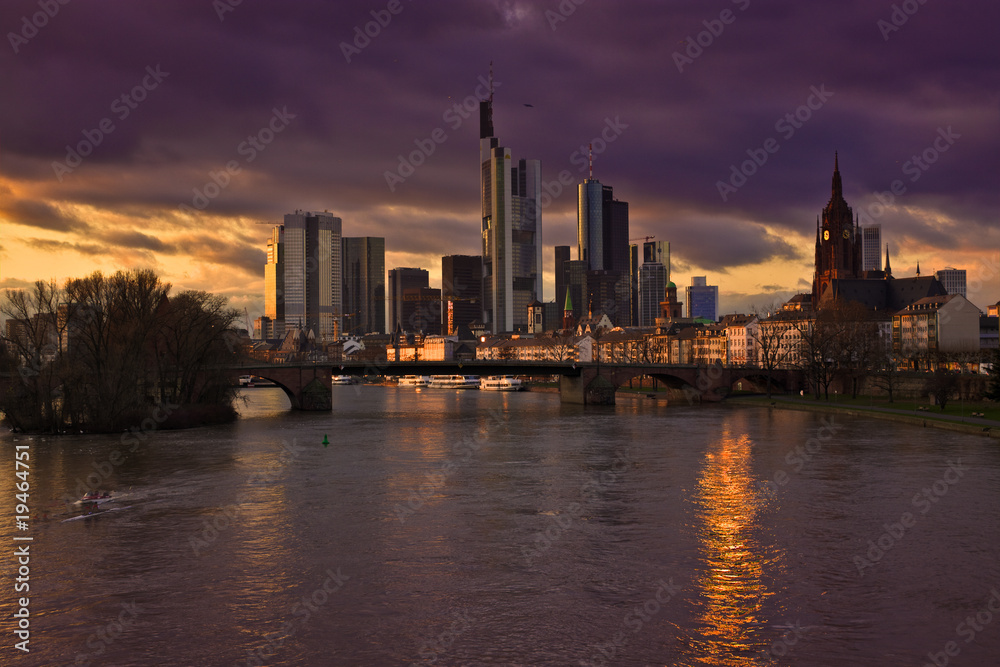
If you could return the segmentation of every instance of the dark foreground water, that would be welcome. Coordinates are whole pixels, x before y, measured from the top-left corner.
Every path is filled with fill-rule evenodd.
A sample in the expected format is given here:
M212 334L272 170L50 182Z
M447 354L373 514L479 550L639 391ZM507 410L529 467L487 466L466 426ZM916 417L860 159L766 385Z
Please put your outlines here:
M1000 452L994 440L872 420L740 407L667 407L636 399L608 409L562 406L556 394L503 394L367 387L335 387L333 414L291 413L278 389L250 389L243 419L229 426L144 434L145 442L118 437L0 438L3 637L0 664L35 665L838 665L1000 665ZM63 499L89 474L119 495L106 514L70 522ZM15 525L15 445L30 445L31 521L27 532ZM15 649L17 597L29 597L30 653ZM29 546L30 592L16 592L17 547Z

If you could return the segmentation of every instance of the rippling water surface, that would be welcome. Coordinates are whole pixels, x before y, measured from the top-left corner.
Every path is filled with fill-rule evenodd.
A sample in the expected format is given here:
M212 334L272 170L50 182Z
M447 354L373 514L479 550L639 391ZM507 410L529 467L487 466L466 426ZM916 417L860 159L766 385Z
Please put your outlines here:
M13 535L31 535L31 652L16 652L11 622L6 624L2 664L45 665L924 665L936 657L957 665L1000 665L1000 617L989 610L991 591L1000 590L1000 452L994 440L859 418L728 406L672 407L623 398L615 409L563 406L557 394L504 394L372 387L335 387L333 413L292 413L279 389L254 388L238 423L205 429L149 433L140 446L116 436L45 438L4 435L0 489L6 506L3 605L15 609ZM32 526L27 533L14 530L14 449L15 444L31 444ZM118 495L107 513L73 521L64 501L89 474Z

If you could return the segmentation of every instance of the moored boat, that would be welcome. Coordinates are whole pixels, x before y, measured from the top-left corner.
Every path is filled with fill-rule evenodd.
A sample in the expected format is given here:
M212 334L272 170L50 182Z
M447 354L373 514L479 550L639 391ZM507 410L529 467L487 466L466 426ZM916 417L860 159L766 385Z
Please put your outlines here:
M478 389L480 385L478 376L454 375L434 375L430 379L429 387L436 388L469 389Z
M486 391L522 391L524 387L521 380L512 375L506 375L502 376L491 376L481 379L480 384L480 389Z
M410 375L400 376L398 380L398 386L403 387L425 387L429 386L430 380L430 376Z

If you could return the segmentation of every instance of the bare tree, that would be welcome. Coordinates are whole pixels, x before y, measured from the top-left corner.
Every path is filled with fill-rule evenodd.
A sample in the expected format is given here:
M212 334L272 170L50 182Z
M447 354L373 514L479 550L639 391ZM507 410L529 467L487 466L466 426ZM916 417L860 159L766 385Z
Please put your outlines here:
M746 330L753 341L758 354L758 362L767 379L766 387L767 397L771 398L772 394L773 372L785 364L787 359L787 352L782 343L783 328L770 324L765 324L766 320L781 309L774 301L759 307L755 305L751 307L751 314L757 319L758 327Z
M55 432L64 428L64 411L68 407L63 391L66 361L62 342L66 332L66 324L72 312L64 307L61 318L59 306L65 295L53 282L37 281L31 290L9 290L0 310L8 319L8 333L4 336L5 350L9 356L5 364L17 373L18 381L9 395L4 398L3 409L9 423L16 429Z

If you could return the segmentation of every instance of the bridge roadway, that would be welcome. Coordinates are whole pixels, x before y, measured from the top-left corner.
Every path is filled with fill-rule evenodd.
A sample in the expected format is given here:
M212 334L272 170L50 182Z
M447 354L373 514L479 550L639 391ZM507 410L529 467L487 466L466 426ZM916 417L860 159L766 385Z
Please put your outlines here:
M473 375L482 376L497 375L560 376L560 393L562 402L581 404L614 404L615 390L631 379L643 375L653 377L672 388L680 390L689 402L720 401L738 379L748 379L756 382L763 378L760 369L751 368L681 364L634 364L583 362L538 362L499 360L441 361L419 361L376 361L306 362L271 364L250 361L231 367L234 373L255 375L273 381L285 391L295 409L310 410L327 410L332 408L332 375L366 376L371 375ZM797 390L798 377L788 371L776 371L771 374L777 386L789 390Z

